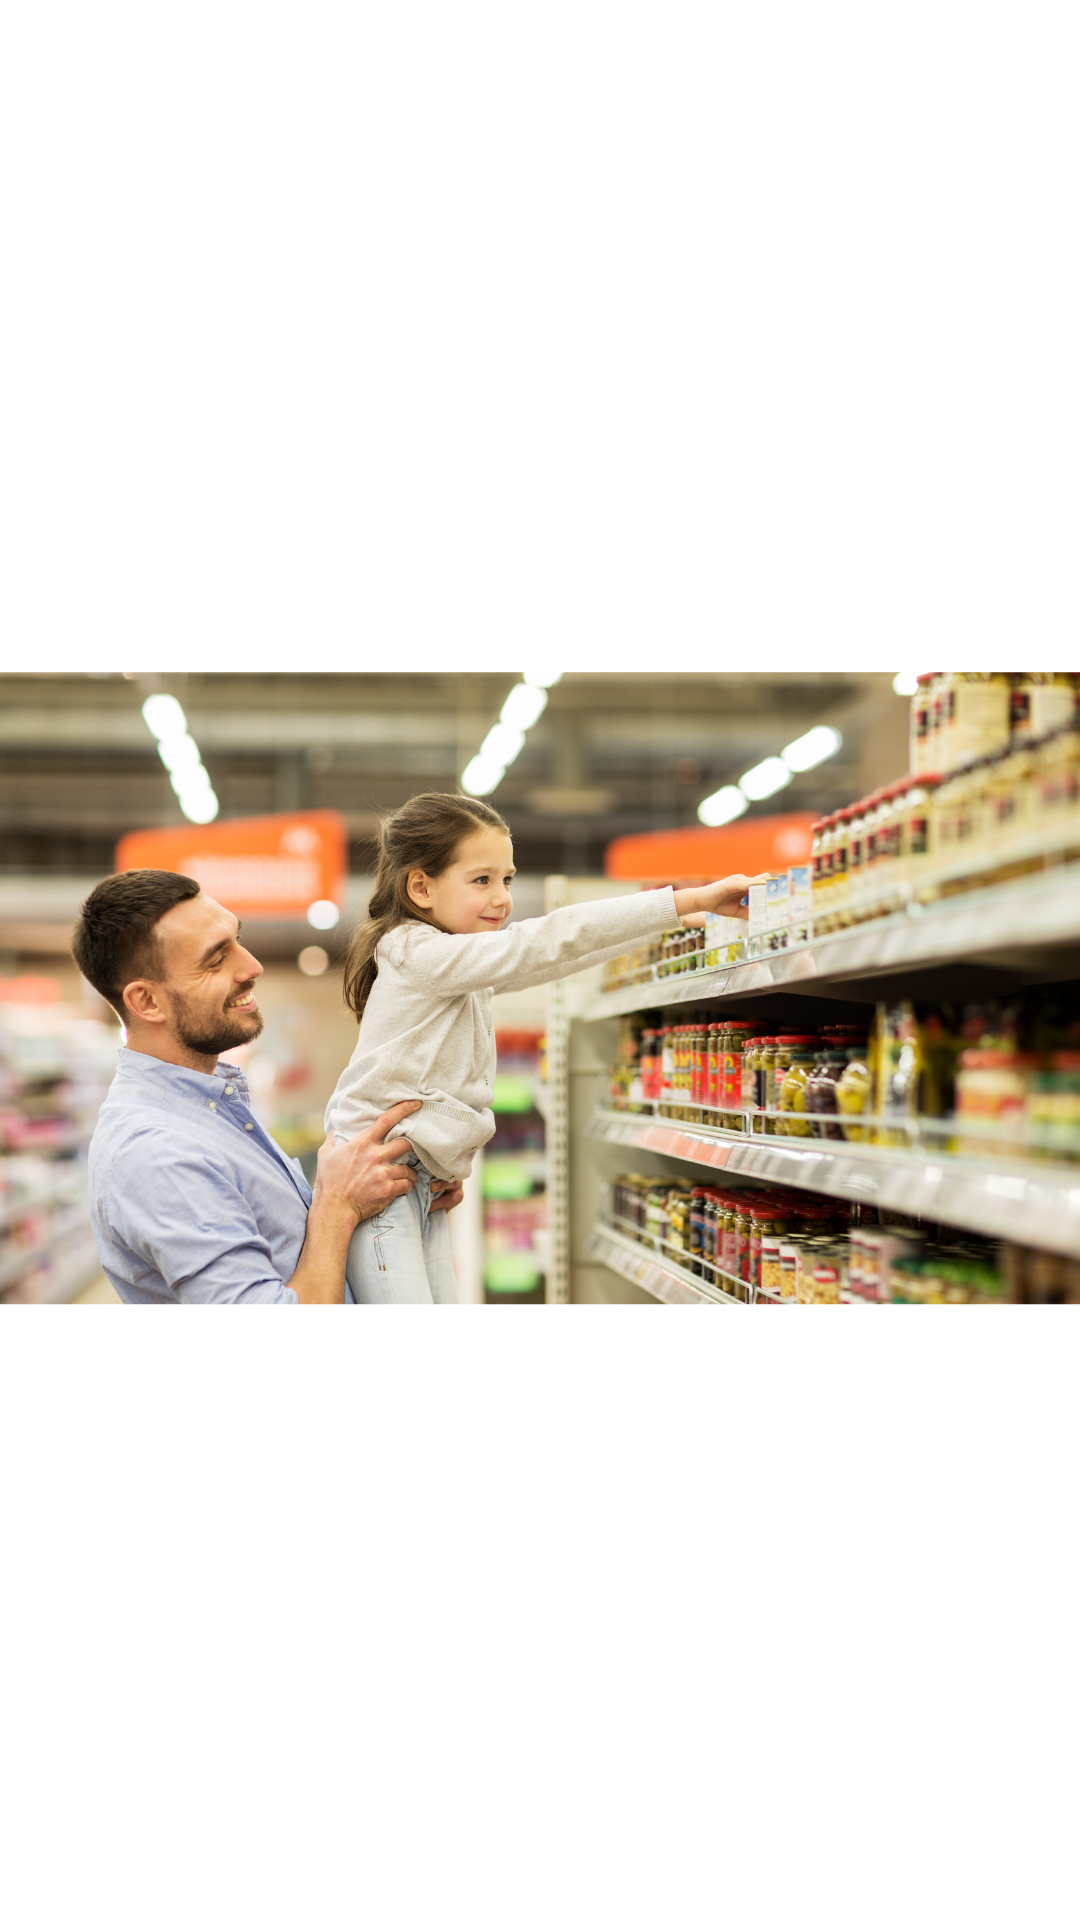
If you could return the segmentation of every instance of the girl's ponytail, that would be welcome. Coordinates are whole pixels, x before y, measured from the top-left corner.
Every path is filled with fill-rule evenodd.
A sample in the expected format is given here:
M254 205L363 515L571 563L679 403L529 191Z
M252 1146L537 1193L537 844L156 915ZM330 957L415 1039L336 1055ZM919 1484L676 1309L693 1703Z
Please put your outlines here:
M353 935L346 959L343 985L345 1002L360 1020L377 973L376 948L387 931L410 920L431 925L430 918L412 904L407 891L409 874L418 869L435 878L450 865L461 842L479 830L492 827L507 833L506 823L496 810L479 800L457 794L427 793L416 796L382 822L375 881L367 909L367 916Z

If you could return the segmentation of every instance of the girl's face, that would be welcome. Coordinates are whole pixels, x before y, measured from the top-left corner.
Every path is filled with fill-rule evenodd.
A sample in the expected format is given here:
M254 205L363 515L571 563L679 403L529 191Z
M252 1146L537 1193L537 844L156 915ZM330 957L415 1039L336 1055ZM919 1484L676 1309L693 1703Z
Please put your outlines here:
M407 893L415 906L429 913L434 924L450 934L467 934L498 931L508 922L512 909L510 885L515 872L511 840L502 830L486 827L478 829L460 843L453 861L440 876L428 877L420 868L409 873Z

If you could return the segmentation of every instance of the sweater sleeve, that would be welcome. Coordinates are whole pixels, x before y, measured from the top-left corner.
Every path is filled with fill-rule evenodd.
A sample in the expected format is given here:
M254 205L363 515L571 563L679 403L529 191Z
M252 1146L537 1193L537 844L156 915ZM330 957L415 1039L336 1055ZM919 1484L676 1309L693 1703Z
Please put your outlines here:
M624 951L638 941L645 942L680 924L671 887L629 896L556 909L545 917L521 922L497 933L452 936L418 924L394 930L386 956L412 986L448 999L487 986L503 992L546 983L584 969Z

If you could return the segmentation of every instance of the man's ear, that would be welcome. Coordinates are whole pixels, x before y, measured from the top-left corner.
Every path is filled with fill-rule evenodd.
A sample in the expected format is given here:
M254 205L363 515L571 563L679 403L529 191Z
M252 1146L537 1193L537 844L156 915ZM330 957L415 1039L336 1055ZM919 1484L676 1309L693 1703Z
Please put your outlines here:
M143 979L138 979L128 983L122 994L123 1005L132 1019L151 1024L163 1024L168 1016L167 1004L161 983Z

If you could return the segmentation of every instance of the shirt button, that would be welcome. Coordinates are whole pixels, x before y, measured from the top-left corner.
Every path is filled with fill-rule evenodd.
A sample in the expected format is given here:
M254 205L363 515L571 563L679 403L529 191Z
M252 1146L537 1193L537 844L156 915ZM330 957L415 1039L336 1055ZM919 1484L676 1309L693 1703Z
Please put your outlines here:
M253 1130L253 1123L245 1123L245 1130Z
M209 1103L209 1107L211 1111L216 1111L216 1104L212 1099Z
M233 1094L233 1090L232 1086L226 1086L224 1090L226 1097L229 1097Z

